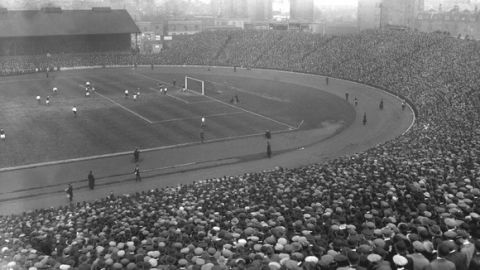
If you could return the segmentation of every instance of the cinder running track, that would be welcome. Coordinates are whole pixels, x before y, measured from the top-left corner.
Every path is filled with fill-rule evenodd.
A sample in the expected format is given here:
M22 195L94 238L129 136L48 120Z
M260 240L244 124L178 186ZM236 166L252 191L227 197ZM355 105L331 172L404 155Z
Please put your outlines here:
M265 154L266 142L262 134L226 140L208 142L204 144L191 144L142 152L140 163L143 181L135 183L133 172L134 165L131 154L109 156L64 163L56 163L15 170L0 171L0 214L5 215L40 208L54 207L68 204L64 190L68 182L74 186L74 202L98 199L106 196L110 193L123 194L167 186L190 183L197 180L273 169L278 166L285 167L295 167L315 163L320 163L339 156L360 152L401 135L413 125L415 119L412 109L401 111L401 100L381 90L351 82L329 78L329 85L325 85L325 78L321 76L270 70L238 70L233 74L231 68L212 68L209 72L206 67L186 67L199 73L209 73L224 74L249 78L261 78L311 87L336 95L343 100L347 91L350 95L350 101L357 114L352 125L342 128L336 123L324 123L323 128L312 130L298 130L273 135L271 142L274 157L268 159ZM89 170L93 170L96 176L96 188L92 191L87 188L86 176ZM68 175L59 182L43 182L36 179L58 179L60 175ZM368 123L364 127L362 120L364 111L368 115ZM377 106L383 97L385 110L380 111ZM359 104L355 107L352 101L354 96L358 96ZM171 69L185 69L185 67L167 67Z

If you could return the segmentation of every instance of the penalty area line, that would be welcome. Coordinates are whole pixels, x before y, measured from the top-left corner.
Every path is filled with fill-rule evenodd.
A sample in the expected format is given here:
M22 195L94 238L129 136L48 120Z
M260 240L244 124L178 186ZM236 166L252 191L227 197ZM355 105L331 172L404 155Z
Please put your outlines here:
M122 105L108 97L99 93L97 92L99 91L95 91L94 93L107 100L123 109L128 112L129 112L134 115L150 124L154 123L154 122L132 110Z
M298 128L269 117L252 111L233 105L215 98L211 97L207 95L203 95L207 98L213 101L215 101L228 106L245 112L256 116L262 118L266 119L273 122L283 126L285 126L289 128L289 130L294 130ZM200 95L199 94L193 91L190 91L188 88L187 91L189 91L198 95Z
M190 104L190 102L186 100L179 97L174 96L167 93L166 96L167 96L174 99L178 100L186 104ZM158 94L158 90L154 89L156 88L150 87L148 89L153 91L154 92Z

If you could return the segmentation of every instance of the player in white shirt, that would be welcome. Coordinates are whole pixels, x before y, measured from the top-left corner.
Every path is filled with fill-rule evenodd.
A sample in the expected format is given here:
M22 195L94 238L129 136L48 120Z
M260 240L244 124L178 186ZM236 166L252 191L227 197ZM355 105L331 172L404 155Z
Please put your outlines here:
M124 91L125 98L128 98L129 92L127 89Z
M45 102L47 106L49 105L50 101L50 97L48 96L47 95Z
M57 87L53 87L52 91L54 95L56 95L58 91L58 88Z
M72 111L74 115L75 118L77 115L77 107L75 105L72 107Z
M5 141L6 137L5 132L3 129L0 129L0 139L3 141Z
M38 104L41 104L41 97L40 96L36 96L36 101L37 99Z
M206 117L202 116L201 121L201 128L205 128L206 124L205 122L205 118Z

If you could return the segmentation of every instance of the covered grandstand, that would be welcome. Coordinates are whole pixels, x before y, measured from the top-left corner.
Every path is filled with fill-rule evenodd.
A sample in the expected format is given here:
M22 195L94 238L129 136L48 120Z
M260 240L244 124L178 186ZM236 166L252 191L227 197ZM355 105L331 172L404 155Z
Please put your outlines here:
M4 56L21 55L35 55L63 53L83 53L87 52L126 51L131 50L131 35L141 32L126 10L113 10L109 8L93 8L89 10L63 10L59 8L45 8L41 10L10 10L2 9L0 13L0 55Z

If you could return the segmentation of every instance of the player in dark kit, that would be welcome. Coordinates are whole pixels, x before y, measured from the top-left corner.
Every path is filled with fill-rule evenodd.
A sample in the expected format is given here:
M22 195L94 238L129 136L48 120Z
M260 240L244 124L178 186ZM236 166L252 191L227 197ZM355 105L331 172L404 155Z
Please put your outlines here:
M329 77L327 77L325 78L326 84L327 85L329 85Z
M379 109L382 110L383 110L384 106L384 103L382 98L379 105Z
M365 124L366 126L367 120L367 118L366 113L365 111L363 118L363 122L362 120L364 126Z
M135 163L136 162L140 161L139 160L140 150L139 152L138 148L136 148L133 153Z
M271 138L271 134L270 130L266 130L265 134L265 138L268 140L272 139Z
M347 93L349 92L345 93L345 98L348 103L349 97L349 93Z
M402 102L401 108L402 106L402 111L404 111L406 106L406 104L404 100Z
M358 100L356 96L354 99L354 103L356 107L358 104Z

